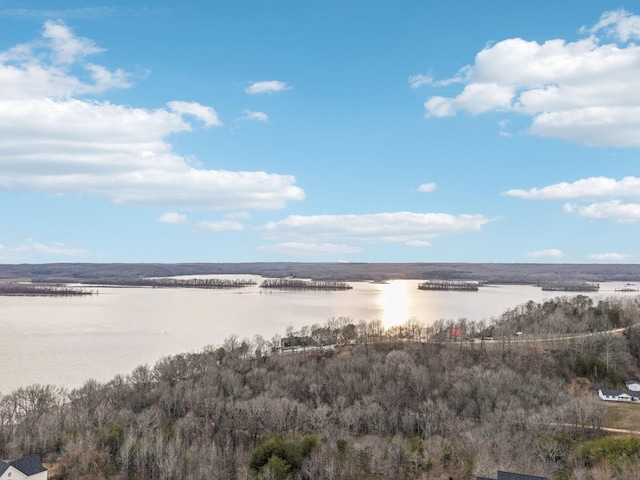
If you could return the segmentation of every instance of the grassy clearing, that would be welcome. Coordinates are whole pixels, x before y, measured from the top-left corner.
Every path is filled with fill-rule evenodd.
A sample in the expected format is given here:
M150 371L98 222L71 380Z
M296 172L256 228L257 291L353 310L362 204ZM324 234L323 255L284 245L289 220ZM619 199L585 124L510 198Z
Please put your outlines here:
M604 421L604 426L610 428L614 428L637 431L640 431L640 404L635 404L619 402L607 402L607 410Z

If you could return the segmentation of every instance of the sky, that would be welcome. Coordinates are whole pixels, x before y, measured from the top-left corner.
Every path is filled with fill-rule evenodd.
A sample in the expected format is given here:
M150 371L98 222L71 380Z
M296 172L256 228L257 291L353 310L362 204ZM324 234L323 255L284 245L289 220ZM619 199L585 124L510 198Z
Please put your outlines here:
M493 0L402 1L326 0L321 2L280 0L163 1L0 1L0 263L101 262L419 262L640 263L640 7L603 1Z

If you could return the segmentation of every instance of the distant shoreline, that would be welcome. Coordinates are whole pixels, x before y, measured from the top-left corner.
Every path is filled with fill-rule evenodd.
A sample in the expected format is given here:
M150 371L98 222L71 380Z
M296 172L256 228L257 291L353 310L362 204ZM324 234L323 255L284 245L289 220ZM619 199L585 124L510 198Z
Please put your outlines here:
M640 264L543 264L521 263L348 263L254 262L250 263L68 263L42 264L0 264L0 280L19 280L37 283L115 284L153 277L174 277L184 275L259 275L266 278L303 278L315 281L334 281L338 282L359 281L383 282L394 279L443 280L458 280L479 281L496 284L530 284L553 281L608 282L616 281L640 282Z

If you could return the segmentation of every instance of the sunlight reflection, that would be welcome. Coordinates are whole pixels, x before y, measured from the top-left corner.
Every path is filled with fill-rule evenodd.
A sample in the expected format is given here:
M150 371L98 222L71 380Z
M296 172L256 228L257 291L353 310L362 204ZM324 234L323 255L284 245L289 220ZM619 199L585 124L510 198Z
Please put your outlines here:
M383 310L383 316L382 321L385 328L396 326L405 323L409 317L409 298L406 286L402 281L391 281L390 283L381 285L382 294L380 298L380 303Z

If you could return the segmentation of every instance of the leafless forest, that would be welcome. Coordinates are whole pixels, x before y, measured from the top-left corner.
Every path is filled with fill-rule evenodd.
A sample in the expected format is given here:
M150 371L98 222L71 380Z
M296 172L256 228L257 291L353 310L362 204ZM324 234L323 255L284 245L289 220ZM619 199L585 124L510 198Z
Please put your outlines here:
M115 264L58 263L44 264L0 265L0 279L26 279L38 282L80 282L97 284L132 279L186 275L225 274L243 275L254 274L272 278L288 277L340 281L407 279L472 280L506 284L512 283L531 284L546 281L570 280L595 282L614 281L640 281L640 265L624 264L520 264L442 263L201 263L179 264Z
M438 322L428 328L414 320L386 330L380 321L358 322L342 317L296 331L289 327L282 337L241 339L233 336L202 351L162 358L153 366L143 365L102 385L90 379L80 388L69 391L50 385L33 385L5 394L0 400L0 457L13 458L36 453L52 464L49 479L376 479L470 479L477 475L494 475L497 468L564 479L640 478L640 439L629 437L610 437L601 429L605 405L596 396L597 388L621 388L627 378L637 376L640 360L639 298L596 300L581 295L521 305L490 321L472 323L462 319ZM282 351L283 339L302 339L302 347Z

